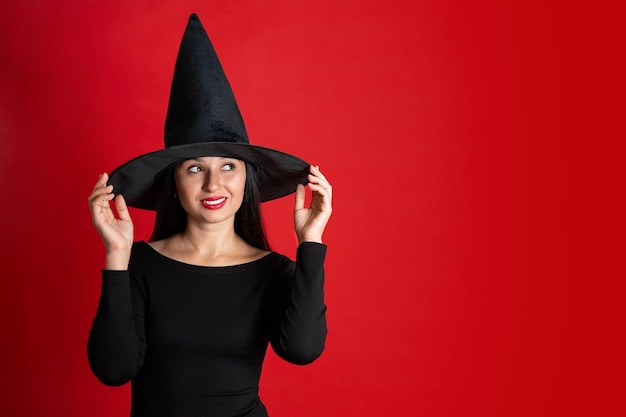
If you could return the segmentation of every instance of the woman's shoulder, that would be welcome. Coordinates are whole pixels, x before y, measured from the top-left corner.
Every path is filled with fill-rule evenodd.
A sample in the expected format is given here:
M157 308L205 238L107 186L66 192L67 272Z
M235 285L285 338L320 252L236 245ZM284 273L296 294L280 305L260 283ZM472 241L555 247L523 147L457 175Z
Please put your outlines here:
M131 254L130 264L131 268L140 266L148 263L155 264L160 262L159 258L154 256L159 254L147 241L140 240L134 242L132 247Z
M148 242L141 240L133 242L131 253L133 257L138 255L140 256L152 250L153 250L149 244Z

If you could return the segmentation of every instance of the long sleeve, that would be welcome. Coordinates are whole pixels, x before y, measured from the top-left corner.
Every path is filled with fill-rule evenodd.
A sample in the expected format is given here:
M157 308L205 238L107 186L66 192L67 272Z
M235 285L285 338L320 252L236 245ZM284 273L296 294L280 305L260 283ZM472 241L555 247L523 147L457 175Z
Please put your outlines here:
M89 336L87 347L89 361L92 371L102 383L109 385L121 385L127 382L137 374L142 365L146 347L143 325L144 317L144 299L136 282L128 271L116 271L102 270L102 289L98 307Z
M283 275L273 291L270 301L271 312L269 327L270 343L277 354L284 359L294 364L307 364L312 362L320 356L324 348L327 331L326 322L326 307L324 301L324 261L326 253L326 246L322 244L306 242L298 246L295 265L291 262L289 266L283 271Z

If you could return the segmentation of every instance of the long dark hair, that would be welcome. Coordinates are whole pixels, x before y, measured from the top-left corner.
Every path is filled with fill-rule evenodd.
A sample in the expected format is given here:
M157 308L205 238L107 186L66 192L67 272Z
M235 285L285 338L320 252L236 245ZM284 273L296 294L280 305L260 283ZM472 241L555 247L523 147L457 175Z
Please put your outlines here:
M256 171L253 165L246 163L246 179L242 204L235 216L234 225L235 233L250 245L263 250L271 250L267 239L261 214L259 193L256 178ZM184 230L187 224L187 215L176 195L176 189L173 172L175 167L171 167L159 175L156 180L158 192L155 223L150 241L155 241L167 238Z

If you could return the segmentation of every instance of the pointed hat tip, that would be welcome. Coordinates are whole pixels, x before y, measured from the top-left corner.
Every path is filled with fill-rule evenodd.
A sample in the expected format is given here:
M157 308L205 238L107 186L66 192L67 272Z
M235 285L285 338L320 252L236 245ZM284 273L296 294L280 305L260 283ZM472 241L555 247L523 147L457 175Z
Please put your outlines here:
M186 31L201 29L204 32L204 28L201 21L200 21L199 17L196 13L192 13L189 17Z

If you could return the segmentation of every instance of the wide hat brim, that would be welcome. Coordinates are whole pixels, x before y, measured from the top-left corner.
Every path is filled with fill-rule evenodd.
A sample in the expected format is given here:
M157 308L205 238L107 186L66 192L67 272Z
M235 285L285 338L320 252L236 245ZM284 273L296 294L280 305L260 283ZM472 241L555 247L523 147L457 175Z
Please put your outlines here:
M273 149L244 143L226 142L202 142L175 146L142 155L131 160L114 170L110 175L109 184L113 185L115 194L122 194L127 204L132 207L150 210L156 210L158 192L156 179L160 173L182 161L195 158L210 156L230 157L246 161L254 166L257 174L257 182L261 201L267 201L282 197L294 192L298 184L307 185L310 164L295 156Z

